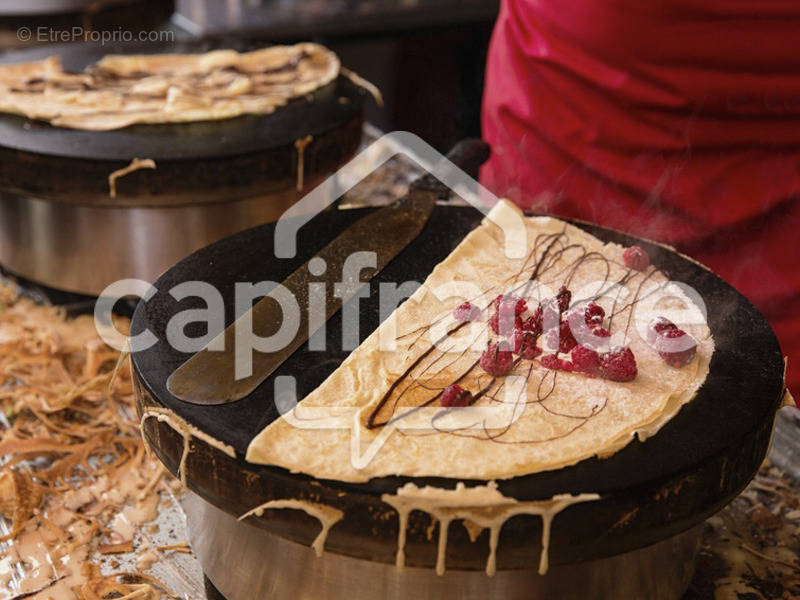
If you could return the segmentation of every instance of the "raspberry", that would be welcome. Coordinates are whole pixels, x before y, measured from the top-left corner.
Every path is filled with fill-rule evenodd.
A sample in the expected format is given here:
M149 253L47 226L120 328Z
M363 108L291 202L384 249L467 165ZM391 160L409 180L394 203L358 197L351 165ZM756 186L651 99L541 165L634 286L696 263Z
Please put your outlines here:
M514 316L513 321L511 318L511 314L501 311L491 315L489 319L489 324L494 333L506 337L510 336L515 329L523 329L523 324L522 319L518 316Z
M565 321L560 324L559 347L559 351L563 353L569 353L577 344L577 342L569 327L568 323Z
M566 311L570 304L571 300L571 291L566 288L565 286L561 286L556 296L560 313Z
M643 271L650 265L650 258L646 251L637 246L632 246L624 250L623 255L623 260L626 267L634 270Z
M548 327L560 321L560 313L556 298L546 298L541 303L536 312L541 314L541 321L543 328L546 324Z
M519 297L510 295L500 295L495 298L493 305L496 311L489 317L489 324L491 328L495 333L504 337L510 336L515 329L522 328L522 320L520 316L527 308L527 304L525 300Z
M522 358L530 360L541 354L542 350L536 345L537 335L523 329L518 329L514 331L513 346L513 352L521 356Z
M672 322L664 317L660 316L653 319L648 325L647 336L647 340L650 345L655 345L659 337L665 332L671 330L678 330L678 327Z
M472 403L473 399L471 392L465 390L460 386L456 384L452 384L443 391L440 398L440 405L444 407L459 407L468 406Z
M603 346L607 345L608 338L610 338L611 334L609 330L602 327L592 327L587 335L580 340L580 343L588 348L595 349L595 350Z
M595 350L583 345L579 345L574 348L571 353L571 357L575 370L592 375L598 374L600 370L600 356Z
M500 342L489 344L482 354L480 360L480 366L489 374L495 376L500 376L508 374L513 368L514 364L513 355L507 342Z
M590 303L585 307L576 308L567 312L562 323L560 352L570 352L577 344L583 344L592 348L596 348L604 343L600 338L610 337L610 332L601 326L605 312L602 307L594 303ZM563 322L569 323L569 328L567 332L563 326Z
M599 305L591 301L587 306L584 313L586 324L591 328L597 326L601 326L605 315L604 309Z
M660 332L671 329L678 329L677 325L676 325L668 319L662 316L659 316L651 321L650 326L651 328L660 333Z
M542 332L543 329L542 324L542 309L541 304L536 310L532 316L531 316L522 323L521 329L529 332L538 337Z
M571 371L575 370L575 365L571 362L561 358L559 358L557 354L548 354L540 357L540 363L545 367L552 370L558 370Z
M696 340L680 329L677 328L664 330L659 334L660 338L656 343L656 348L659 352L660 356L666 363L675 368L681 368L693 360L696 354ZM688 338L679 342L670 342L685 336Z
M546 345L550 348L558 347L558 351L562 353L568 353L578 344L570 329L567 321L562 321L558 330L552 329L548 332Z
M481 311L478 307L473 305L469 302L465 302L456 308L453 314L455 319L462 322L477 321L480 317Z
M637 374L637 368L635 358L629 347L617 347L608 352L604 353L600 355L600 373L603 378L615 381L630 381L636 378Z
M502 309L511 309L509 307L513 306L515 315L520 315L527 310L527 303L523 298L512 295L498 295L495 299L493 304L496 311L500 311Z
M672 322L664 317L660 316L651 321L648 325L647 336L647 341L659 354L666 363L675 368L680 368L692 361L696 354L696 342L693 337L688 334ZM674 341L685 337L687 338L680 341Z

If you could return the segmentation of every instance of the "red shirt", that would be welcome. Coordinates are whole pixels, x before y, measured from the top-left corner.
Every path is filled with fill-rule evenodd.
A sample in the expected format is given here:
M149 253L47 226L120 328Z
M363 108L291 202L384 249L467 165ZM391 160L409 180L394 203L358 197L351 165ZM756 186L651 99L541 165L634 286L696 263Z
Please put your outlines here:
M770 321L789 360L787 385L800 395L800 52L796 51L800 21L800 3L789 0L503 0L489 50L483 108L483 134L494 154L482 171L482 182L491 190L533 210L583 219L671 244L707 265L748 297Z

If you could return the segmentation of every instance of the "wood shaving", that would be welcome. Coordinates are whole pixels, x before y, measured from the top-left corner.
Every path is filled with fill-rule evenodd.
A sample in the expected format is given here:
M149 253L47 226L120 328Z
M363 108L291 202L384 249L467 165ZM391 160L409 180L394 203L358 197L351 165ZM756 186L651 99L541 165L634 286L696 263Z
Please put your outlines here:
M0 514L12 520L12 529L10 533L4 536L0 537L0 541L5 541L12 538L20 532L27 521L32 518L42 499L44 488L34 483L28 474L15 470L8 470L0 471Z
M0 282L0 428L0 596L0 600L24 597L31 600L160 598L172 596L160 582L143 573L101 573L99 556L134 551L132 531L154 516L165 471L160 462L146 457L135 418L133 392L129 369L121 369L114 375L119 354L99 340L91 315L68 319L61 309L35 304ZM116 324L122 332L129 326L126 320Z
M175 551L185 553L190 553L191 551L187 542L182 542L174 544L155 547L160 552L171 551Z
M133 552L134 549L132 540L124 543L114 544L101 544L98 548L98 552L103 555L124 553Z
M728 598L754 600L780 600L800 598L800 523L792 519L800 504L800 485L775 467L766 462L752 483L726 507L706 522L694 580L684 600L724 599Z

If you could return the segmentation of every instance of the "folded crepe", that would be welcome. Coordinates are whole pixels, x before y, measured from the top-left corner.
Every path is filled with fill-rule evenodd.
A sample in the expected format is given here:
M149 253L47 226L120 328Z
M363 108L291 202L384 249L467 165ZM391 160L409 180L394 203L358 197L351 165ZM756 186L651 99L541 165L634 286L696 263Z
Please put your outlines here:
M320 478L359 482L387 475L430 476L491 480L562 468L594 456L610 456L638 436L642 440L654 433L693 398L706 377L714 343L699 306L653 265L640 271L626 266L622 246L603 242L576 227L551 217L524 217L515 206L502 200L428 277L422 286L367 338L318 388L259 433L250 443L246 457L249 462L279 466ZM515 355L511 372L495 377L483 367L481 359L490 344L514 337L500 326L498 335L488 323L499 294L525 298L528 307L519 320L528 319L538 306L550 306L562 285L571 292L571 303L563 318L593 302L604 308L603 328L611 334L608 338L574 336L601 354L628 347L636 360L636 377L619 382L594 373L571 370L572 354L559 352L558 321L536 339L541 353L529 359ZM670 317L696 341L696 354L679 368L668 363L648 337L648 328L655 317ZM523 258L507 257L504 230L499 224L523 221L527 252ZM454 383L472 393L473 404L464 407L442 406L442 393ZM455 310L468 300L474 321L464 321L463 311Z
M90 130L111 130L138 123L168 123L225 119L247 114L268 114L295 98L308 94L334 80L339 75L340 63L335 54L322 46L310 42L290 46L274 46L246 53L229 50L220 50L202 54L178 54L107 56L81 73L65 73L57 56L36 62L0 65L0 112L12 113L49 122L57 126Z

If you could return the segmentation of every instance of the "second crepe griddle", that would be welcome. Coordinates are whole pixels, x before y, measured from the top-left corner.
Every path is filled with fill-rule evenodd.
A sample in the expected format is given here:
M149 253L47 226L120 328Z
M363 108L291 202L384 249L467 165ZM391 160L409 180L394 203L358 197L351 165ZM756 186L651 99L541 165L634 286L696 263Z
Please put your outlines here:
M597 492L601 500L571 507L556 519L550 553L553 564L586 560L631 550L666 538L697 524L730 500L754 475L766 452L773 420L783 392L783 362L778 344L766 321L746 299L710 271L667 248L589 224L576 224L603 240L645 247L656 266L698 290L709 308L709 324L717 343L707 380L694 399L654 437L643 443L636 440L608 459L589 459L567 468L497 481L502 494L519 499L544 499L560 493ZM195 439L186 464L188 486L210 502L237 516L268 500L278 498L306 498L343 509L346 517L331 530L326 547L332 551L383 562L394 562L397 538L396 512L379 498L408 482L453 488L457 481L444 478L381 477L362 484L322 481L273 467L248 464L242 457L252 437L278 416L272 399L272 378L244 400L224 406L200 407L172 399L164 386L168 375L188 357L162 342L132 357L139 410L151 406L166 408L237 451L235 460ZM134 333L148 327L163 341L167 321L179 311L205 306L198 299L174 300L167 291L180 282L198 279L215 284L225 299L228 324L232 319L233 286L236 281L282 280L341 230L371 209L323 212L299 230L298 256L290 260L271 260L274 225L267 225L227 238L184 259L155 283L159 293L138 308L133 321ZM360 340L378 326L378 285L382 282L422 281L483 218L475 208L437 207L422 234L370 282L371 297L362 300ZM328 321L326 352L312 352L303 346L272 375L298 375L298 394L301 398L322 382L349 353L341 350L341 312ZM497 568L529 568L541 535L541 521L535 518L515 517L502 529ZM317 522L298 511L270 511L252 522L281 536L309 544L319 531ZM451 528L448 545L447 568L483 569L486 558L486 531L472 544L463 528ZM429 540L430 517L412 512L406 553L408 565L433 566L436 560L436 543ZM142 432L168 467L175 473L183 450L182 437L166 424L149 418ZM186 330L189 335L205 334L202 325Z
M311 179L316 173L332 170L353 152L360 138L366 92L342 76L333 82L309 94L296 98L269 114L184 123L140 124L109 131L89 131L57 127L17 115L0 113L0 189L65 202L149 205L163 203L213 201L219 199L213 189L225 187L228 198L239 189L243 192L268 192L290 186L297 159L295 141L310 135L312 139L304 154L307 161L306 175ZM4 57L2 62L35 61L51 55L60 55L64 69L77 72L108 54L144 52L142 46L128 45L113 47L90 44L78 44L15 52ZM152 158L159 167L154 171L132 173L119 181L120 197L109 200L107 178L109 173L128 164L134 158ZM183 45L178 47L158 47L157 52L200 52L200 47Z

